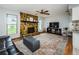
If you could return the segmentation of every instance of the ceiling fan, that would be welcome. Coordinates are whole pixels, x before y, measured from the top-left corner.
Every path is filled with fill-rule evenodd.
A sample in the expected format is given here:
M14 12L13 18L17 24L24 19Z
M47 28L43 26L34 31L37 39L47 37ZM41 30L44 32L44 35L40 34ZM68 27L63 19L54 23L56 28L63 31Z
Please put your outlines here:
M48 12L50 11L46 10L43 10L43 9L40 11L35 11L41 14L50 15Z

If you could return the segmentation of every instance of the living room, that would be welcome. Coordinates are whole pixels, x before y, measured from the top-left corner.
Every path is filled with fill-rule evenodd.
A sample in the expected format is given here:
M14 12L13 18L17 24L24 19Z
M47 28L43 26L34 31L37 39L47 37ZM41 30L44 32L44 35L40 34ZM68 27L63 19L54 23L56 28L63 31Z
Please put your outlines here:
M5 48L4 47L5 51L9 51L4 53L3 54L12 55L14 54L17 55L16 50L19 51L20 54L27 55L69 55L78 54L77 52L79 51L79 50L78 50L73 53L73 48L74 50L73 46L77 48L78 46L77 47L77 42L74 40L76 39L73 35L72 37L72 20L74 19L78 19L75 13L79 12L76 10L79 8L74 8L79 6L77 5L61 4L9 4L11 5L7 4L1 4L0 7L0 28L1 26L0 31L0 39L5 38L4 40L4 42L6 38L4 37L9 37L6 39L10 39L11 42L10 43L8 42L9 43L2 45L5 46L8 44L10 45L13 44L13 46L8 49L9 48ZM9 50L11 49L15 49L15 51ZM3 51L3 48L1 51L1 55ZM73 43L72 39L75 41ZM14 48L16 47L17 49ZM75 10L77 11L74 11ZM73 38L74 37L74 39Z

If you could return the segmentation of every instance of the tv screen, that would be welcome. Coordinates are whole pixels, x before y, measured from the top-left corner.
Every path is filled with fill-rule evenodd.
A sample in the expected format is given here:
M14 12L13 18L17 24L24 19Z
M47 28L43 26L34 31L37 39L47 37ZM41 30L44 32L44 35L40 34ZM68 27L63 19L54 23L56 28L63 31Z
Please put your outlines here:
M59 22L50 22L49 25L50 27L55 28L59 28Z

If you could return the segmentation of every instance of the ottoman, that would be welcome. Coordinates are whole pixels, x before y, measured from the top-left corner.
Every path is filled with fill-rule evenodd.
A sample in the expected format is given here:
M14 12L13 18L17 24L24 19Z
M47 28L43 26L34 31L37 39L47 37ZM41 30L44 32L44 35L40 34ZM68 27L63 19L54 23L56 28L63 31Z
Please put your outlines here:
M23 40L24 45L26 46L33 52L40 48L40 42L41 41L37 40L31 36L27 36L29 37L24 37Z

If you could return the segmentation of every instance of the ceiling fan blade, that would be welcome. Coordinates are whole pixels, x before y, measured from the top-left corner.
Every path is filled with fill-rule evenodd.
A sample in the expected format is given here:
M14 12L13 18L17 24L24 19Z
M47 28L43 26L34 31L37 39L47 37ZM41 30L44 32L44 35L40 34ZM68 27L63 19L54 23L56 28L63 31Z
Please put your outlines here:
M48 13L43 13L46 15L51 15Z
M43 12L48 12L48 10L47 10Z

